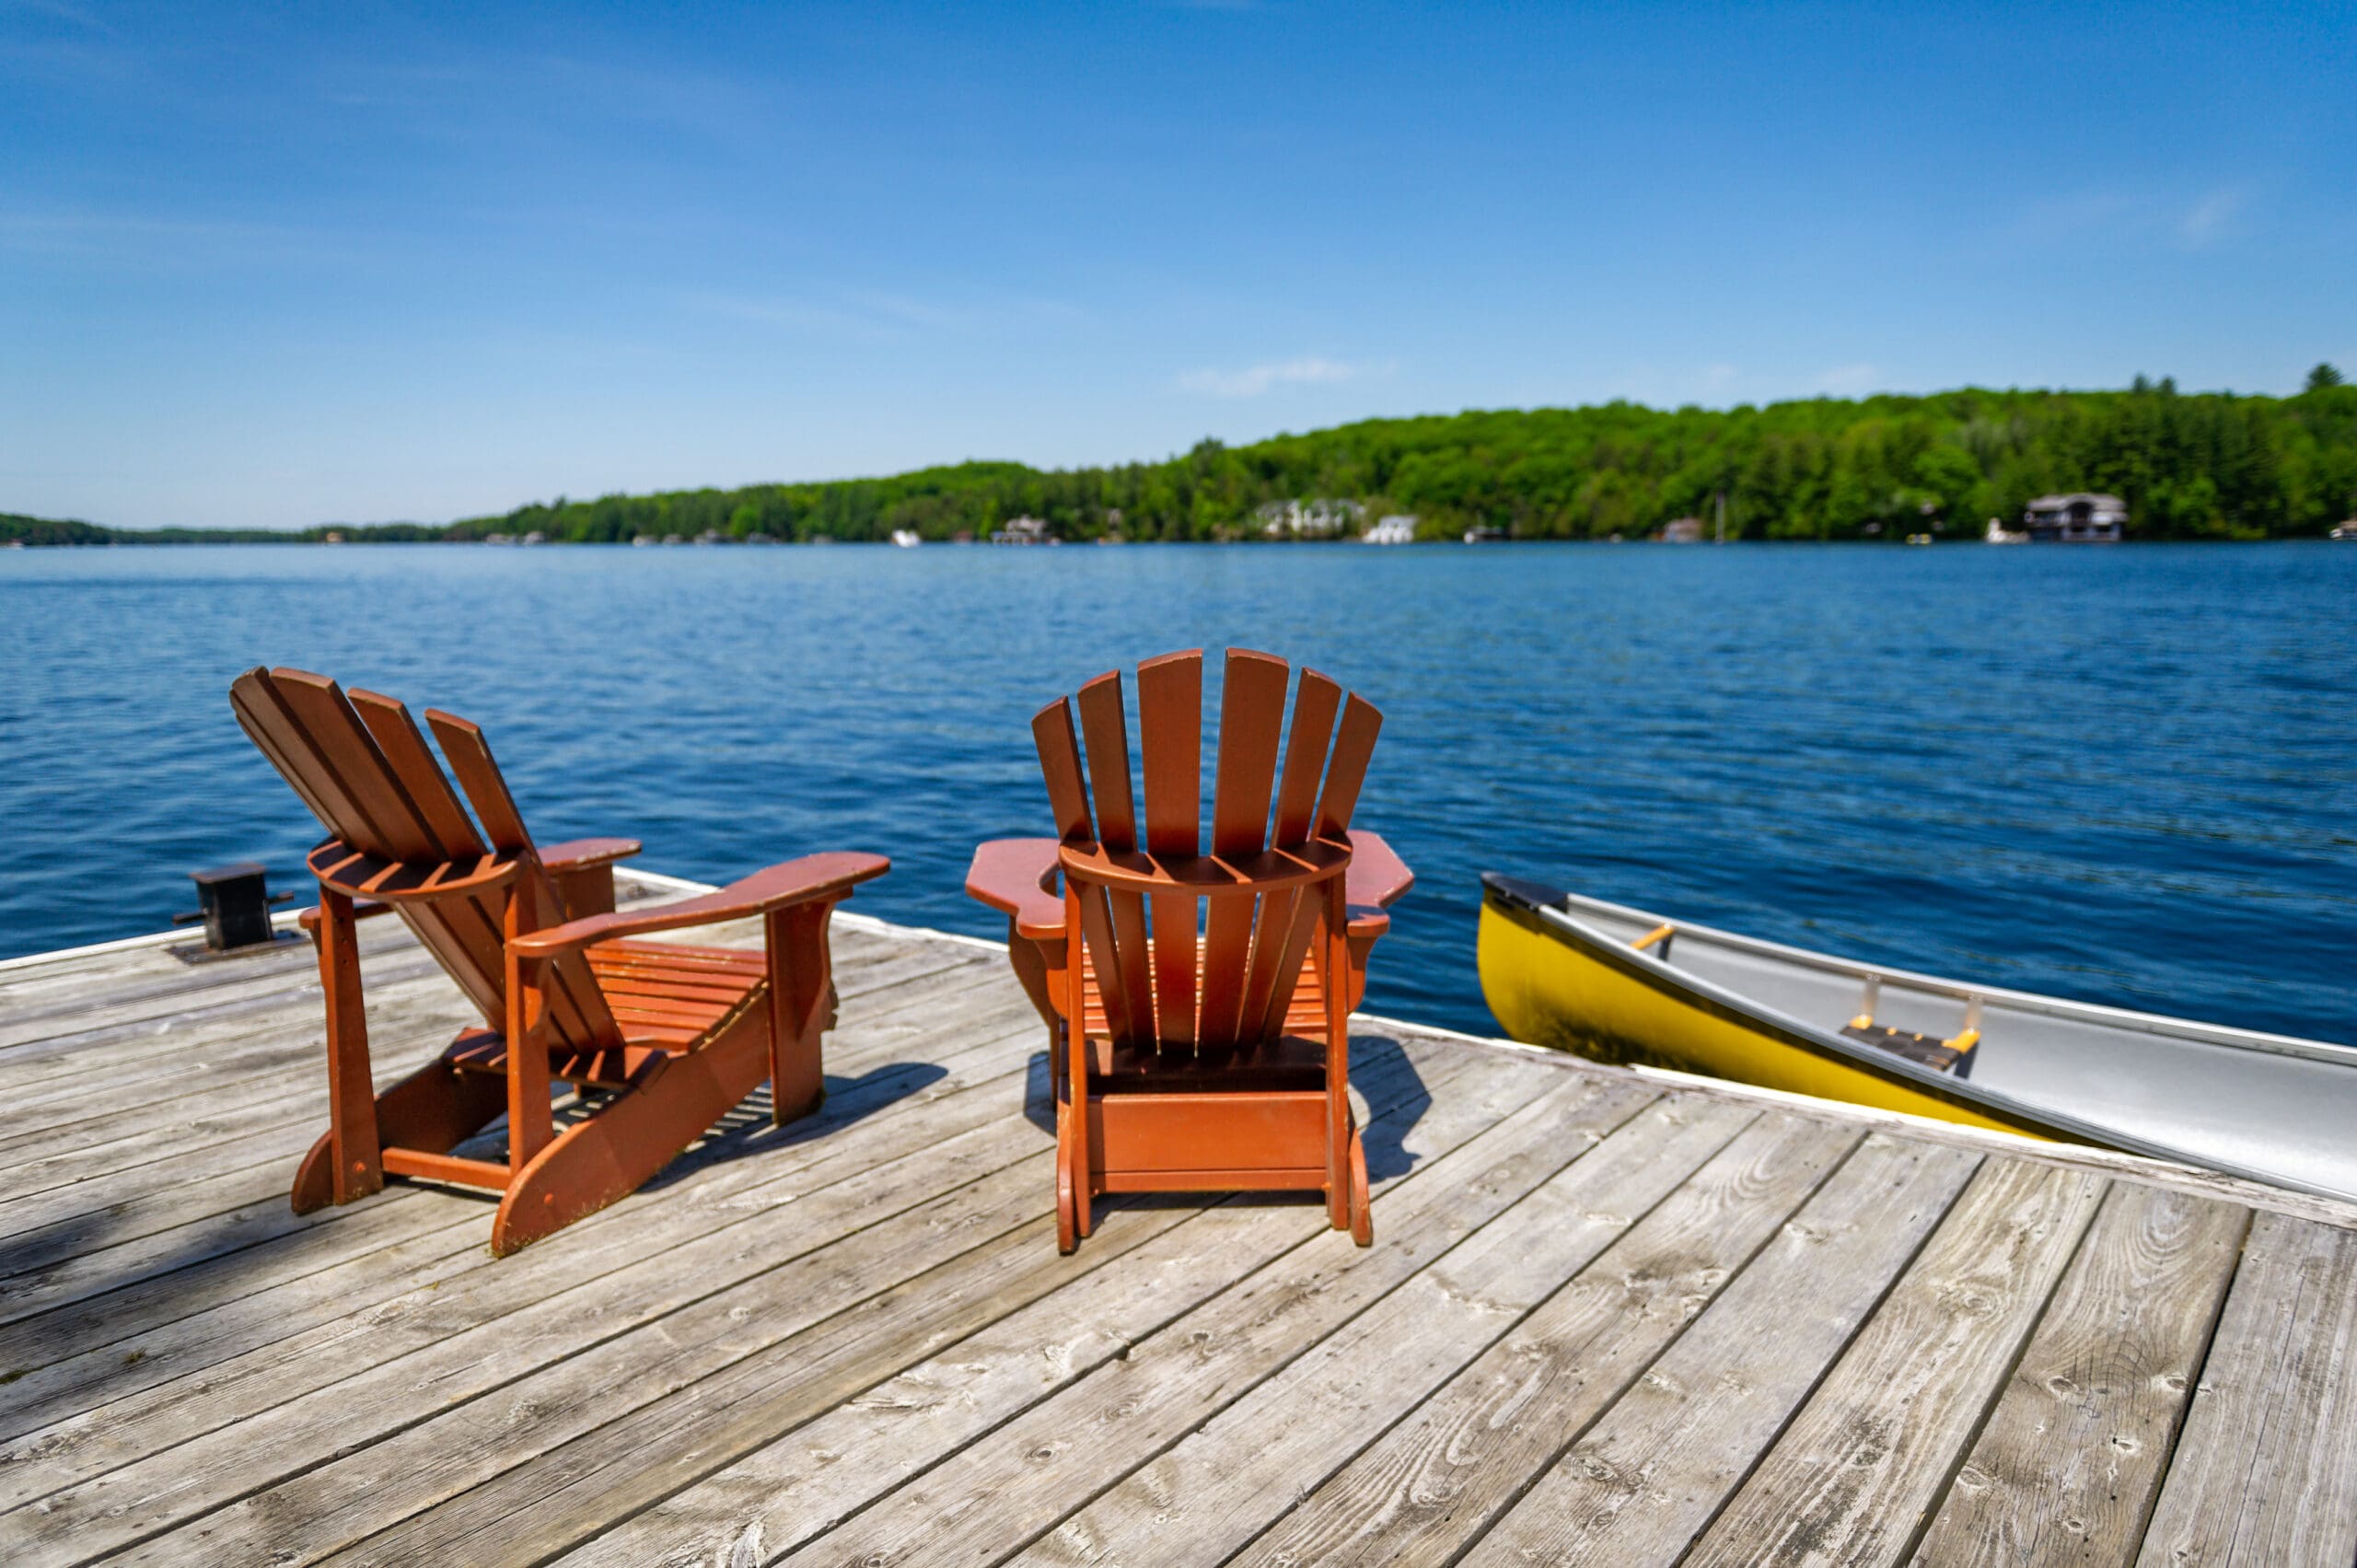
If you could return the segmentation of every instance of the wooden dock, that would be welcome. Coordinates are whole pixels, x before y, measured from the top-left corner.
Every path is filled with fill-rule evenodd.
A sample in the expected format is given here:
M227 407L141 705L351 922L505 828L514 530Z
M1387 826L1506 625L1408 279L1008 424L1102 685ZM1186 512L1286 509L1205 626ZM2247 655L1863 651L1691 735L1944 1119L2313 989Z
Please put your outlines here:
M491 1259L483 1198L411 1185L298 1219L284 1200L296 1159L326 1122L319 998L308 947L192 964L159 942L0 965L0 1562L207 1564L1532 1563L1968 1562L2335 1564L2357 1561L2357 1210L2213 1178L1361 1020L1353 1076L1367 1119L1376 1245L1358 1250L1313 1201L1177 1199L1115 1203L1074 1257L1055 1251L1042 1030L997 952L971 941L845 921L835 937L842 1006L821 1116L776 1132L759 1097L645 1191L509 1260ZM466 1016L459 994L391 921L362 927L379 1077L431 1056Z

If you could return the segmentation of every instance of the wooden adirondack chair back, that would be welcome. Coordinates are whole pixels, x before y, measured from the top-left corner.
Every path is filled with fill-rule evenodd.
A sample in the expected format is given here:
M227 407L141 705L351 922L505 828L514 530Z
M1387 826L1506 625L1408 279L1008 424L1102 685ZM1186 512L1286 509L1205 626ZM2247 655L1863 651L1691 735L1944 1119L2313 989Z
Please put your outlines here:
M470 819L405 706L392 699L359 690L347 693L329 678L284 668L250 670L232 683L231 703L240 726L333 837L369 855L424 865L475 860L488 852L520 858L547 924L562 919L563 908L478 726L433 709L426 715L482 828ZM460 898L403 902L396 910L495 1029L505 1028L505 973L503 935L505 888ZM585 960L575 954L557 963L548 989L551 1044L590 1051L620 1042L620 1030Z
M1194 894L1097 893L1083 912L1088 959L1104 1004L1106 1030L1116 1041L1213 1051L1259 1042L1281 1031L1323 905L1318 889L1203 900ZM1379 711L1322 674L1303 669L1286 734L1287 662L1266 654L1230 648L1225 662L1213 780L1210 853L1224 861L1345 836L1381 723ZM1075 732L1072 699L1059 699L1034 716L1033 732L1059 833L1066 842L1092 841L1115 853L1143 849L1158 859L1202 855L1202 653L1195 649L1143 662L1136 670L1144 814L1141 844L1120 671L1108 672L1081 687ZM1198 901L1210 903L1199 947ZM1080 740L1087 746L1085 781Z

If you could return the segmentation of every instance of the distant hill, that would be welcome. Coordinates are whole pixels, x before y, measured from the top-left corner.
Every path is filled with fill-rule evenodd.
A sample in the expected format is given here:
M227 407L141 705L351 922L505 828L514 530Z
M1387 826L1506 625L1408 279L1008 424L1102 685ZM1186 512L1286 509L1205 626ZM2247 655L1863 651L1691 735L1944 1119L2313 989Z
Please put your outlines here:
M542 535L554 541L622 541L643 536L880 540L903 528L937 541L965 531L980 538L1019 515L1043 518L1063 539L1201 540L1256 536L1255 509L1273 502L1325 498L1362 502L1364 519L1413 515L1423 537L1451 537L1476 526L1538 540L1643 536L1682 516L1713 517L1723 494L1729 537L1758 540L1892 539L1941 525L1952 535L1978 532L1988 517L2015 522L2033 495L2095 490L2125 497L2135 539L2224 539L2319 536L2357 508L2357 390L2320 366L2306 391L2290 398L2179 393L2168 379L2100 391L1956 390L1944 393L1661 411L1631 403L1375 420L1230 447L1211 440L1164 461L1044 471L1013 462L971 462L887 477L559 500L435 528L399 524L339 529L353 540ZM222 535L148 534L0 517L0 537L40 542L145 541ZM14 528L91 532L99 538L17 536Z
M0 544L21 542L29 545L77 545L108 543L115 537L114 531L82 521L46 519L15 514L0 513Z
M447 527L409 523L373 525L326 525L297 530L250 528L216 529L184 528L145 529L118 528L75 520L49 519L0 512L0 547L17 541L31 546L78 546L128 544L184 544L322 542L331 534L360 541L394 542L439 540L449 535Z

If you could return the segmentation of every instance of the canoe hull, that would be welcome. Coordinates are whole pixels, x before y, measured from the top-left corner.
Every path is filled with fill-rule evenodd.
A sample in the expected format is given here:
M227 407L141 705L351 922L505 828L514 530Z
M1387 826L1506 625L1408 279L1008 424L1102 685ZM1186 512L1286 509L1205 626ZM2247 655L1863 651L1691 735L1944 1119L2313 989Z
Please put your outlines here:
M2172 1161L2340 1198L2357 1197L2357 1049L1950 980L1796 948L1489 873L1480 937L1480 977L1491 1009L1514 1038L1607 1061L1662 1065L1794 1093ZM1939 1041L1974 1032L1968 1075L1946 1073L1844 1032L1860 1013L1881 1027Z
M1997 1114L1956 1094L1945 1094L1824 1051L1817 1043L1689 990L1666 986L1634 964L1615 962L1610 951L1565 939L1527 912L1492 898L1484 900L1479 931L1479 967L1486 1003L1511 1038L1614 1064L1643 1064L1702 1074L1768 1088L2044 1138L2058 1136L2051 1124L2040 1119Z

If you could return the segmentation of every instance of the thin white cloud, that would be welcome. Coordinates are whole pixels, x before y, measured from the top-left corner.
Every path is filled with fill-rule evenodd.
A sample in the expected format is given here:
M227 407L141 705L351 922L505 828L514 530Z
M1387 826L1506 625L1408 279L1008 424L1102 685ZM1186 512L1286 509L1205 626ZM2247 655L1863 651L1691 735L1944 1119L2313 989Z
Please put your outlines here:
M2228 237L2250 203L2248 190L2229 184L2195 195L2189 200L2181 194L2090 190L2037 202L2023 210L2011 229L2010 239L2049 244L2067 236L2099 235L2112 241L2131 240L2148 245L2172 243L2187 249L2200 249Z
M1085 314L1064 302L1037 298L1016 298L974 305L956 305L873 290L853 289L818 297L762 297L706 291L691 292L683 298L696 308L755 323L801 332L843 337L867 343L897 342L948 334L974 334L1004 330L1027 330L1043 322L1069 322Z
M364 255L311 231L277 225L223 220L156 217L104 212L0 210L0 252L73 260L157 271L215 268L254 268L357 261Z
M1393 366L1337 360L1318 356L1306 356L1285 361L1266 363L1234 371L1202 369L1185 373L1177 379L1180 389L1224 398L1259 397L1281 387L1340 383L1388 373Z
M1879 370L1871 364L1857 363L1829 367L1816 377L1811 389L1825 394L1838 396L1855 396L1873 389L1881 377Z
M13 11L61 20L89 30L112 33L117 30L87 9L62 0L10 0L9 4L0 5L0 12Z
M2222 188L2200 197L2179 219L2177 228L2180 238L2189 246L2198 248L2210 243L2238 215L2246 202L2245 192L2235 188Z

